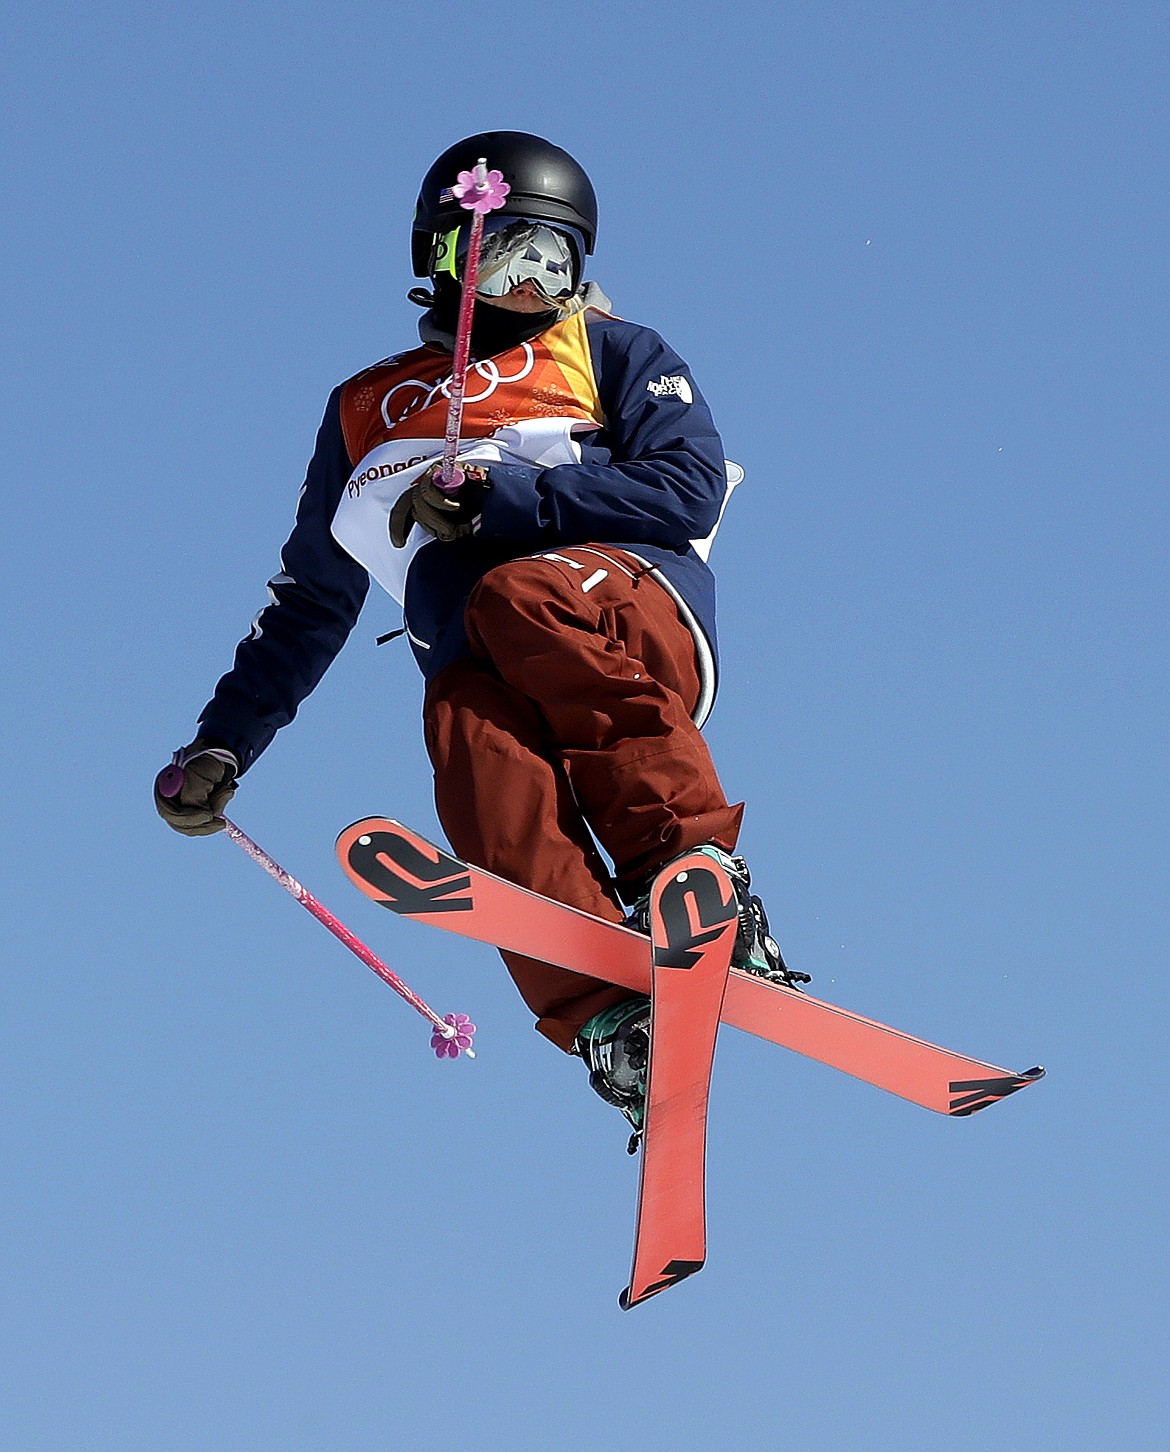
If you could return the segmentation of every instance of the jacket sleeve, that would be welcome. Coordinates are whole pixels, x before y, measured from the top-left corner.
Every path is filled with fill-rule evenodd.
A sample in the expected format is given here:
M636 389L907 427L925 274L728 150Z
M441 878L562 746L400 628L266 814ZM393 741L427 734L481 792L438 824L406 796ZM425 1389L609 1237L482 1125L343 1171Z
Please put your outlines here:
M299 500L294 528L280 556L280 572L268 583L269 603L256 617L249 635L238 645L232 668L223 676L199 720L199 735L223 743L237 755L245 771L270 743L277 730L292 720L301 702L313 691L352 631L369 588L369 575L334 540L329 529L351 467L342 437L338 389L330 396Z
M544 468L521 465L492 465L481 527L481 537L540 542L598 541L644 543L684 552L692 539L705 537L716 525L727 487L723 448L709 410L684 361L653 330L606 318L598 328L590 327L595 374L605 420L604 449L589 449L581 463Z

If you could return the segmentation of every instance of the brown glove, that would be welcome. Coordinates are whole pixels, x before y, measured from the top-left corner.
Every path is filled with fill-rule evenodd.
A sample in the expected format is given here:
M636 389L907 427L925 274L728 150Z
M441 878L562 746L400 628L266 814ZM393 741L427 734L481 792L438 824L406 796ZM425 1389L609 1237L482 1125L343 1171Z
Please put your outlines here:
M423 473L397 500L390 515L390 538L396 548L403 548L415 522L441 542L449 542L474 532L482 514L483 500L488 484L487 468L471 465L459 466L464 480L456 492L448 494L440 486L437 479L442 465L436 463Z
M186 836L209 835L224 829L222 814L236 789L239 761L231 751L203 738L198 738L175 754L172 764L182 769L184 781L176 797L163 796L156 777L154 792L155 804L160 816L175 830Z

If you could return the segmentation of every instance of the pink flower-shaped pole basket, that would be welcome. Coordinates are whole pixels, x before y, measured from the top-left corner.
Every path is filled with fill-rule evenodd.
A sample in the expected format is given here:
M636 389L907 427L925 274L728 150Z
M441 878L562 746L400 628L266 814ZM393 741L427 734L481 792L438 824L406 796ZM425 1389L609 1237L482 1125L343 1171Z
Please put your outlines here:
M460 172L456 183L451 189L453 195L459 200L462 207L484 215L503 206L511 189L509 184L503 180L503 173L497 170L486 171L486 164L482 159L474 170Z
M438 1027L432 1032L431 1046L438 1058L456 1058L462 1053L474 1059L475 1054L472 1048L473 1037L476 1031L476 1026L466 1014L447 1014L444 1021L449 1027L447 1033Z

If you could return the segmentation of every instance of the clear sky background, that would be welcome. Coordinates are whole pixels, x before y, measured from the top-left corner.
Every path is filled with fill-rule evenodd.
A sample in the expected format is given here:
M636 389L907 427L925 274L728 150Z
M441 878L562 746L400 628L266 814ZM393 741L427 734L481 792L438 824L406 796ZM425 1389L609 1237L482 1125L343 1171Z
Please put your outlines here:
M4 474L3 973L0 977L0 1445L4 1452L354 1452L396 1447L710 1449L1165 1448L1167 1405L1167 347L1167 7L1160 3L661 5L48 4L11 12L0 57ZM1047 1063L1046 1082L972 1120L948 1121L732 1030L721 1037L712 1092L708 1266L696 1279L624 1316L636 1181L621 1119L587 1091L583 1069L542 1042L491 951L392 919L349 888L332 857L338 830L377 811L436 832L419 726L420 683L406 649L372 642L399 621L389 598L373 595L344 655L238 792L233 815L441 1010L469 1012L480 1026L477 1062L437 1063L424 1024L224 839L180 840L154 817L150 781L193 722L265 594L330 387L414 338L408 229L420 175L449 141L489 126L534 130L569 148L592 174L602 203L595 276L624 315L659 328L690 361L746 478L717 543L725 680L709 734L729 794L750 803L743 841L788 957L824 997L1012 1069Z

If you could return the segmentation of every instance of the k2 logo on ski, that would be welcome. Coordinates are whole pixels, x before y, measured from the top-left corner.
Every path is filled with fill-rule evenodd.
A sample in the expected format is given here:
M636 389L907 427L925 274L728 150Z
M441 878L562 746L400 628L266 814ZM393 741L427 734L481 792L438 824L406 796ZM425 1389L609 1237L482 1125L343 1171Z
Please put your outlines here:
M656 381L650 381L647 385L647 391L658 397L676 396L685 404L690 405L693 401L693 393L688 380L685 376L664 374Z

